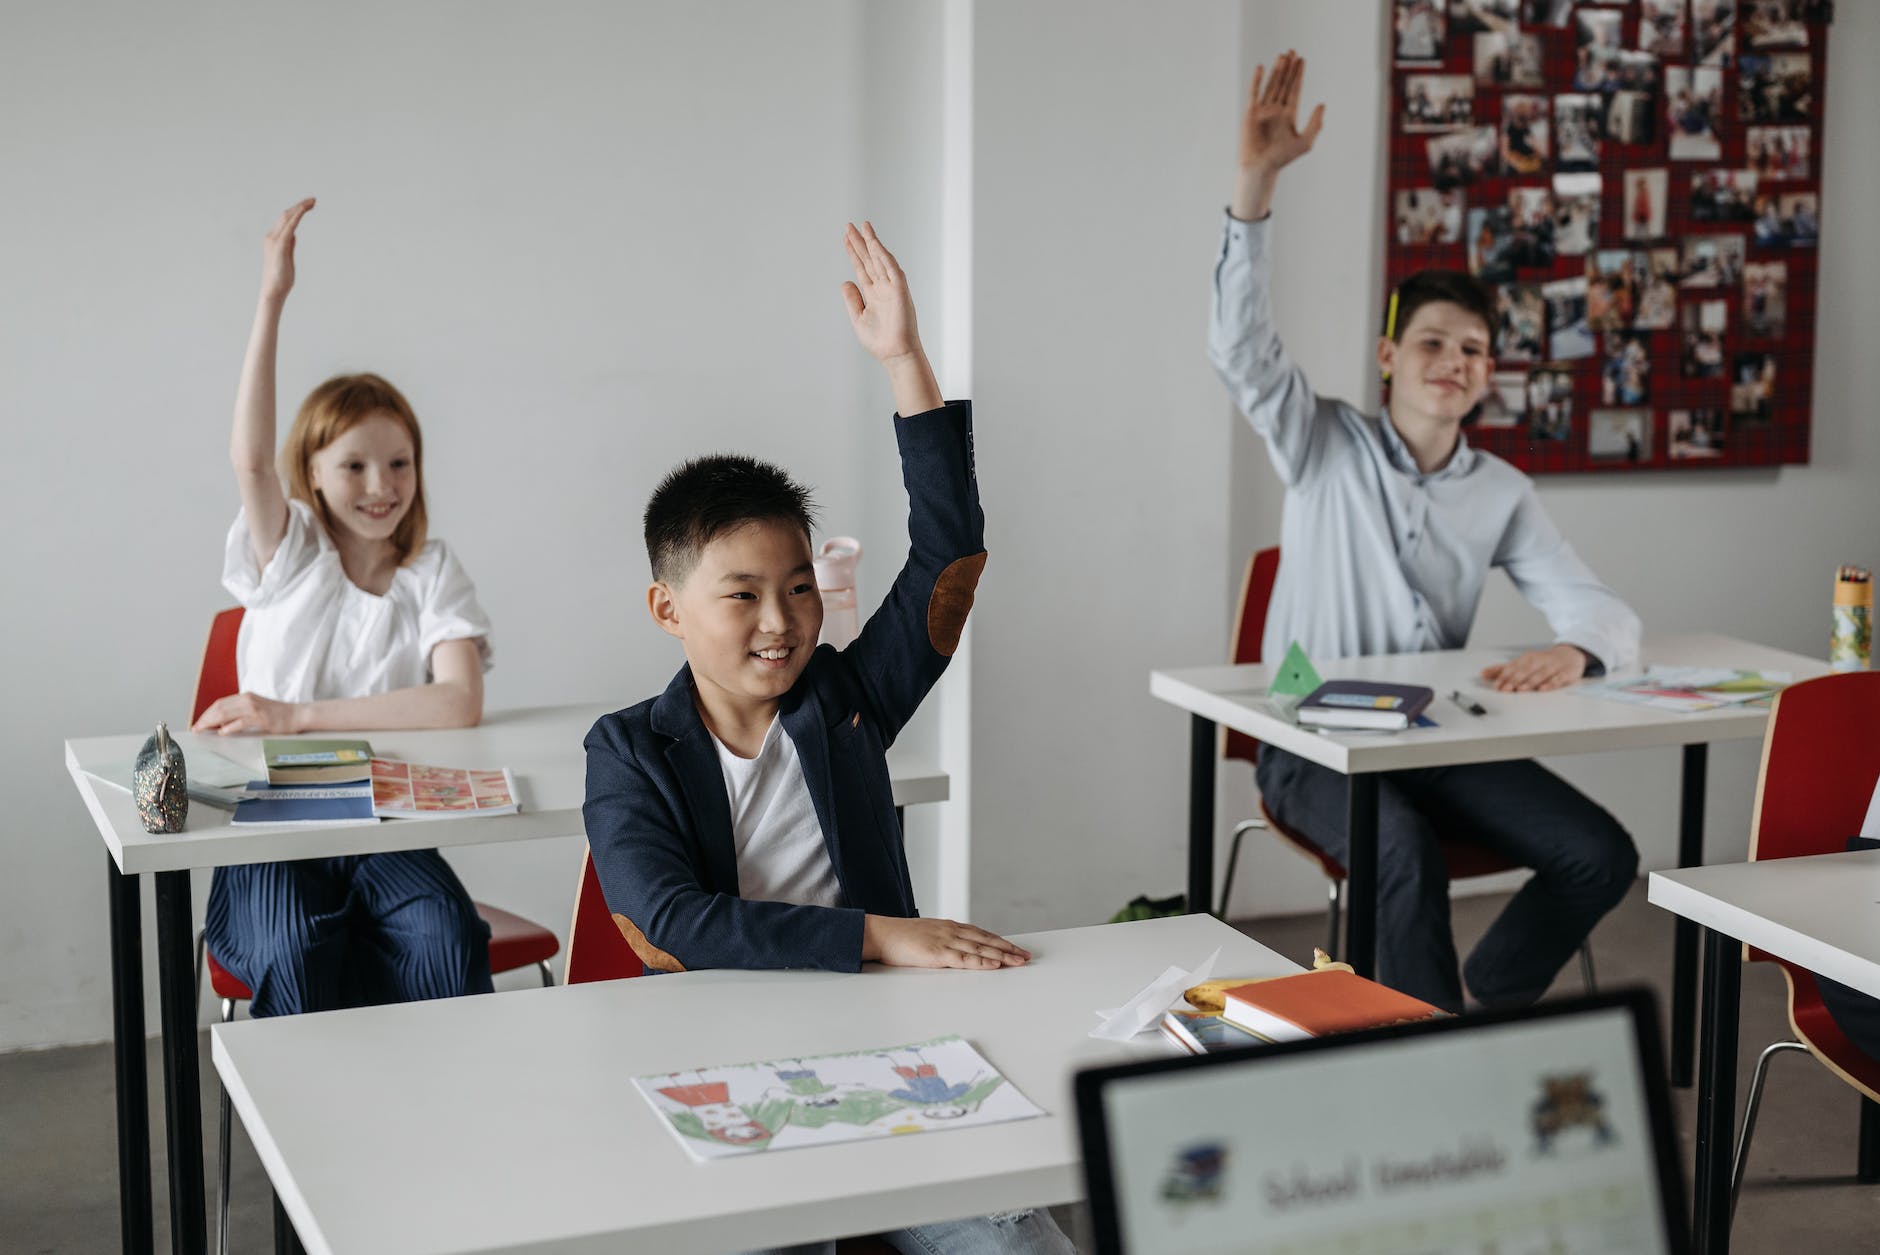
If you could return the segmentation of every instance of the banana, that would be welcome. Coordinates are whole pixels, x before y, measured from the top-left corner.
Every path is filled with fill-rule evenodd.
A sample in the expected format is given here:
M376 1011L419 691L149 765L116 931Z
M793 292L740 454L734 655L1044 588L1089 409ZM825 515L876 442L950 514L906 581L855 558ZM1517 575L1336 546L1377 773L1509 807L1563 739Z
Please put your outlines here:
M1227 989L1276 978L1266 977L1216 978L1186 989L1183 997L1193 1007L1203 1012L1218 1013L1224 1009L1224 994ZM1312 971L1339 970L1351 972L1352 968L1347 964L1333 961L1325 951L1314 948Z

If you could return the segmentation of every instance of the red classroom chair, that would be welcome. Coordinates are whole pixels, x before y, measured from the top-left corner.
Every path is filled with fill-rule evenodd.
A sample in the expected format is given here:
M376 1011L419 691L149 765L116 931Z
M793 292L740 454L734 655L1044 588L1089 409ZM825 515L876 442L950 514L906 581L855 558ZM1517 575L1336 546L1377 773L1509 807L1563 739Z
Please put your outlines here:
M1880 671L1826 676L1788 686L1774 701L1765 741L1755 801L1749 859L1753 861L1842 852L1847 838L1858 831L1880 775ZM1880 1064L1848 1041L1824 1005L1813 972L1747 945L1742 949L1745 962L1773 962L1782 969L1788 989L1788 1016L1796 1039L1773 1043L1758 1056L1730 1175L1733 1215L1769 1065L1776 1053L1805 1051L1861 1095L1861 1142L1864 1150L1880 1139ZM1871 1183L1879 1174L1863 1154L1859 1180Z
M1263 798L1258 798L1262 817L1241 822L1233 832L1217 915L1225 919L1242 838L1248 832L1260 828L1271 832L1318 866L1329 882L1327 954L1339 955L1339 927L1347 869L1306 835L1274 819ZM1257 551L1248 564L1234 629L1232 663L1239 664L1260 663L1267 613L1281 560L1278 546ZM1444 840L1441 844L1450 879L1455 881L1513 870L1520 866L1481 846L1463 841ZM1244 761L1250 769L1255 767L1261 743L1246 734L1224 728L1223 758ZM1582 976L1588 993L1595 991L1595 976L1589 942L1580 948Z
M548 962L560 948L553 932L508 911L478 901L477 912L491 928L489 957L492 974L500 974L530 966L538 967L544 985L553 985L554 979ZM240 606L218 612L212 621L199 672L191 716L191 725L219 698L239 692L236 646L244 611ZM197 938L198 985L205 968L212 988L220 1003L221 1021L228 1022L233 1016L237 1002L250 999L253 991L222 967L208 951L199 931ZM219 1161L216 1249L219 1255L226 1255L231 1121L230 1106L225 1088L219 1087Z

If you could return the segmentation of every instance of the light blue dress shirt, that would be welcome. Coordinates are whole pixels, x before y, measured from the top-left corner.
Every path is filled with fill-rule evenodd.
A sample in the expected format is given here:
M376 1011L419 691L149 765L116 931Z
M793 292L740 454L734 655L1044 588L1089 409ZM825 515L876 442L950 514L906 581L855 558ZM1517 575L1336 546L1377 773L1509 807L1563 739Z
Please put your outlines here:
M1266 442L1273 465L1287 487L1281 525L1282 560L1265 627L1262 656L1275 663L1294 639L1315 659L1462 648L1467 641L1489 568L1501 567L1547 620L1558 642L1576 645L1591 655L1590 674L1636 661L1641 621L1619 596L1599 581L1561 535L1542 508L1529 477L1492 453L1471 448L1464 437L1443 468L1423 474L1387 417L1362 414L1344 402L1319 397L1284 349L1274 327L1269 293L1271 218L1246 223L1228 216L1215 276L1209 338L1210 358L1243 414Z

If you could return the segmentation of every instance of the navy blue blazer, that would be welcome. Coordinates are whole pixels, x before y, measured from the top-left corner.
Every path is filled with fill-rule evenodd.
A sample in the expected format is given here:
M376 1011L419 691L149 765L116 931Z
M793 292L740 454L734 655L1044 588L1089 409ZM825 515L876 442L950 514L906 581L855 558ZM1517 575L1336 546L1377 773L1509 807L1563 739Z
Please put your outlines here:
M864 913L905 917L917 915L886 762L886 750L943 672L957 646L986 557L973 456L970 402L955 402L934 411L894 420L910 508L910 551L886 598L847 649L820 646L779 705L781 723L796 749L845 905L835 908L741 899L727 789L713 742L694 704L690 667L682 667L662 695L600 719L587 736L586 828L594 864L610 910L626 939L649 969L671 971L720 967L860 969Z

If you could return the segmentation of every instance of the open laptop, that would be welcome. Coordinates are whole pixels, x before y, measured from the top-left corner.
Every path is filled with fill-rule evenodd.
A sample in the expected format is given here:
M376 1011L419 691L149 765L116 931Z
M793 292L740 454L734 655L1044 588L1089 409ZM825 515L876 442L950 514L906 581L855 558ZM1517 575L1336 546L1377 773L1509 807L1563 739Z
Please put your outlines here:
M1100 1255L1687 1255L1690 1242L1656 1019L1648 992L1623 991L1594 997L1211 1055L1151 1060L1082 1072L1075 1083L1087 1185Z

